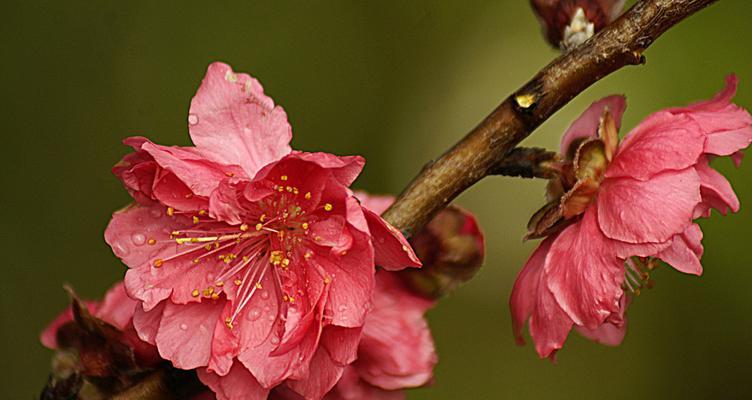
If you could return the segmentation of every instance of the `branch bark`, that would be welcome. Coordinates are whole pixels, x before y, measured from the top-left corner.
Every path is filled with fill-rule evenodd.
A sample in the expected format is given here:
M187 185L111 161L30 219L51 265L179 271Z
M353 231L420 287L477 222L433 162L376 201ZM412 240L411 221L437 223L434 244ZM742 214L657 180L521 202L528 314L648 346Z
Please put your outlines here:
M528 136L544 121L578 94L605 76L625 66L645 63L643 52L663 33L674 25L717 0L642 0L609 26L575 49L559 57L539 72L535 77L506 99L488 116L459 142L438 159L426 165L383 215L386 220L409 236L420 230L435 214L462 192L490 173L518 143Z

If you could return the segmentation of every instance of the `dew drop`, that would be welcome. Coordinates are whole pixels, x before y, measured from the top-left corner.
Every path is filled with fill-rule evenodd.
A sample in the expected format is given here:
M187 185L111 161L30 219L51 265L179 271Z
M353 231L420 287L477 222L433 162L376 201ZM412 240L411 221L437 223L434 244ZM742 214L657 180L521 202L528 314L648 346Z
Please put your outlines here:
M163 214L163 211L159 208L155 208L152 208L149 212L152 217L156 219L160 219Z
M340 305L338 309L340 313L341 312L345 312L348 308L347 305L343 304L341 305Z
M279 339L276 337L272 337L270 341L273 345L277 345L279 343Z
M141 246L145 244L146 242L146 237L144 234L140 233L133 233L131 236L131 240L133 244L137 246Z
M183 323L184 324L180 324L180 329L184 331L186 331L188 328L187 324Z
M259 319L261 315L262 314L260 310L256 308L252 308L248 313L247 318L250 321L255 321Z
M269 292L265 290L262 290L260 294L261 299L266 300L270 297Z
M125 244L120 242L116 242L114 245L114 251L117 256L122 257L127 256L130 252L129 246L125 245Z
M199 120L199 117L195 114L189 114L188 119L188 121L190 125L194 125L198 124Z

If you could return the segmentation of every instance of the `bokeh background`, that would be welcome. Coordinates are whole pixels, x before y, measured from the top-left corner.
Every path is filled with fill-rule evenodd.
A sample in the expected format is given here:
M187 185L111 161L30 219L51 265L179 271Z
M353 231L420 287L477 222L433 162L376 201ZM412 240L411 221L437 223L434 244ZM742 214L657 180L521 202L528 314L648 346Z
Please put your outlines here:
M186 119L189 102L209 62L220 59L259 78L270 95L285 108L294 127L294 148L366 155L369 164L355 186L375 192L397 193L423 165L461 137L503 99L558 54L544 43L526 1L475 0L349 1L241 1L229 2L81 1L31 2L5 1L0 32L3 60L0 64L2 140L2 256L0 399L32 399L44 383L51 354L38 343L38 331L67 304L61 284L70 282L83 297L96 298L125 271L101 237L111 212L130 200L109 170L127 150L119 141L128 135L146 135L158 143L189 145ZM605 347L571 336L556 365L539 359L531 346L517 347L512 339L507 301L515 276L536 243L521 243L528 217L542 205L544 182L505 178L487 178L456 200L477 214L487 234L488 258L482 273L429 313L441 360L433 387L411 391L408 399L521 399L750 398L752 394L752 161L736 169L725 159L716 164L732 181L743 204L740 214L701 221L705 234L705 275L698 279L661 267L654 275L656 286L639 297L630 310L630 332L621 348ZM647 52L647 65L621 70L592 87L544 124L525 144L554 148L567 124L592 101L615 92L628 95L626 129L659 108L709 97L722 86L724 75L735 71L742 80L737 102L752 109L752 1L724 0L669 31Z

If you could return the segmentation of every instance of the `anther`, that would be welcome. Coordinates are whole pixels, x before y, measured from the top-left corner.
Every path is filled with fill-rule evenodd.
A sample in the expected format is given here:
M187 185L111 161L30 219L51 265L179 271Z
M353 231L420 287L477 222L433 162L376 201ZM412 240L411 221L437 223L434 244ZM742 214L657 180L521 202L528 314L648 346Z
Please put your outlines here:
M327 202L324 206L325 211L331 211L333 208L332 204L328 203Z
M311 192L306 192L306 195L305 193L304 197L306 200L310 200L311 198Z
M198 289L194 289L191 293L192 296L194 297L198 297L200 293Z
M168 207L166 212L168 216L173 216L174 214L174 208L170 207Z
M249 228L249 227L246 223L240 225L239 229L244 232L248 230Z
M156 259L155 261L154 259L153 266L156 268L158 268L162 266L164 262L162 259Z
M154 245L156 244L156 240L152 238L148 239L147 243L150 245Z

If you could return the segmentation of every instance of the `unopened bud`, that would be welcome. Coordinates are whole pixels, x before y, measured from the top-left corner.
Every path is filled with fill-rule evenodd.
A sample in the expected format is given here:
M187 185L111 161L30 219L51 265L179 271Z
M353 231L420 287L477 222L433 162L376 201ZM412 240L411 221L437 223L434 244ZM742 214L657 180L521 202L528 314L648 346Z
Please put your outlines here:
M416 292L430 298L438 298L451 291L460 284L472 278L478 271L483 262L485 249L483 235L473 215L458 207L450 205L434 217L423 230L416 234L410 241L413 248L423 263L423 267L419 269L404 270L399 272L407 284Z
M541 23L544 33L549 43L564 50L573 48L587 40L618 17L624 6L625 0L531 0L532 6Z

